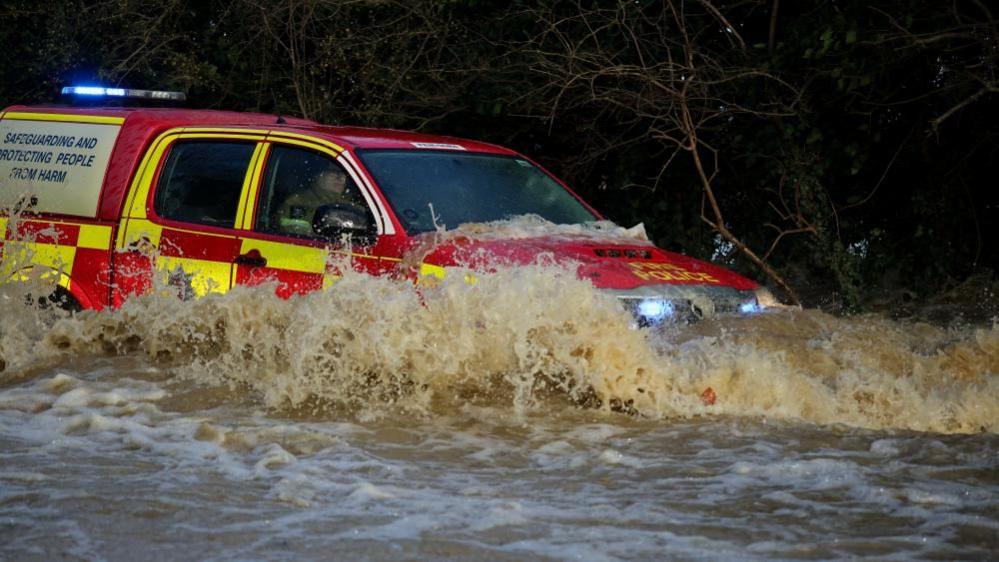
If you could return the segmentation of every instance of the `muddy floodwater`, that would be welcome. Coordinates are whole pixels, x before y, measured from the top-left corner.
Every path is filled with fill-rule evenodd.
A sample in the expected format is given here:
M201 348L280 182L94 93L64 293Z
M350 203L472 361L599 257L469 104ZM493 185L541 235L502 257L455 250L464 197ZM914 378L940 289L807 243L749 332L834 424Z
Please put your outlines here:
M431 290L348 272L331 291L282 301L266 286L188 302L157 293L131 301L118 311L66 316L28 309L10 285L0 290L0 560L576 559L580 560L741 559L994 559L999 548L999 330L992 321L940 325L870 316L839 318L816 311L788 311L660 329L638 329L614 302L558 269L524 268L481 277L474 286L449 279Z

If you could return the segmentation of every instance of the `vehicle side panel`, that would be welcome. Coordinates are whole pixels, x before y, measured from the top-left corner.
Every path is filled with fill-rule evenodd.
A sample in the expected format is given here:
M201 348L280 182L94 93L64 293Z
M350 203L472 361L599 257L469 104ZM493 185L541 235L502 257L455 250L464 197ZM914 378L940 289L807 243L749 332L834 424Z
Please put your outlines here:
M80 305L86 308L102 309L109 305L110 285L110 249L114 226L87 220L58 220L0 217L0 229L3 235L0 245L0 255L3 259L2 281L26 281L37 277L43 281L53 282L70 292Z
M16 203L14 216L0 216L0 255L4 257L0 282L37 280L41 282L57 284L67 290L82 307L100 309L108 306L110 294L111 242L114 236L115 224L90 215L82 216L33 211L34 203ZM80 201L79 196L93 200L99 209L103 185L117 152L117 140L120 136L124 120L123 116L89 113L78 113L61 108L46 111L29 109L11 108L0 115L8 123L20 123L14 128L29 127L28 132L59 133L52 128L64 122L83 143L87 126L102 139L86 146L69 144L25 146L36 151L48 151L60 157L43 161L39 166L66 170L56 189L71 189L77 198L61 199L60 191L49 210L58 209L83 214L95 212L87 209L92 203L81 206L66 206L61 201ZM59 160L68 153L85 161L88 149L113 140L114 145L103 144L104 156L96 156L98 165L92 165L94 156L80 167ZM99 169L106 162L107 168Z
M116 243L117 256L114 273L117 282L111 299L117 307L129 296L146 292L155 287L186 299L214 292L226 292L231 288L234 265L240 249L236 228L243 219L239 215L230 229L198 224L189 224L166 219L157 215L153 205L162 166L173 143L185 140L202 140L248 142L258 143L244 176L241 198L245 198L248 188L254 180L254 171L261 152L259 144L265 137L266 131L238 129L178 128L163 133L155 139L143 158L127 196Z

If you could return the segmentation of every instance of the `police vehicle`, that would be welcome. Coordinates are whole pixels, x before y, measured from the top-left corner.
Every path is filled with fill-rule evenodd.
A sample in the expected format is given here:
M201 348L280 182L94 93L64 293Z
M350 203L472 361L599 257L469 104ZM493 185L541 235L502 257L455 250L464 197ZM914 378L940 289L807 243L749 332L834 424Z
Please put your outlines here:
M14 246L31 249L26 263L7 259L0 283L42 276L51 280L62 303L72 309L101 309L120 306L130 296L150 291L158 274L185 299L225 291L239 284L274 283L281 298L330 287L338 277L330 253L346 252L353 266L370 274L406 277L418 281L442 277L452 269L487 271L498 264L527 265L541 257L574 267L579 277L618 297L645 324L724 313L751 314L776 303L763 287L726 269L665 250L608 223L566 185L526 157L506 148L476 141L392 130L329 126L307 120L266 114L109 104L107 100L182 101L181 93L94 87L68 87L63 94L92 103L61 106L12 106L0 112L0 252ZM498 225L527 216L526 224L560 225L548 228L500 229L487 236L459 225ZM457 228L458 236L439 235L440 230Z

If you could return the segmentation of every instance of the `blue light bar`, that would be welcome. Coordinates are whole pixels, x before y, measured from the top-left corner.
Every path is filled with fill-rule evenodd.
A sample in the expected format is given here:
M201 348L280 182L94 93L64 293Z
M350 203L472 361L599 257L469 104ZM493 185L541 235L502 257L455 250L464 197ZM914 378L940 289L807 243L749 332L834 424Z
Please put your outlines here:
M65 87L61 90L63 95L68 95L73 94L78 95L97 96L101 96L105 95L106 89L102 87L92 87L80 86L78 87Z
M181 102L186 100L186 95L182 92L129 89L121 88L110 88L95 86L70 86L62 88L61 93L66 96L110 97L136 99L140 99Z
M741 304L739 308L740 313L745 314L754 314L760 312L762 309L755 299Z

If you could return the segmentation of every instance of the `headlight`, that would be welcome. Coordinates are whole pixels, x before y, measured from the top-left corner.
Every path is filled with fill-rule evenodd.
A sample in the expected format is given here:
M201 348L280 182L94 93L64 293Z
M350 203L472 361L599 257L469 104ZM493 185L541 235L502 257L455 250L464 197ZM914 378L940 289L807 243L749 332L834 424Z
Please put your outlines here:
M649 298L639 302L637 309L638 316L647 323L652 324L657 324L672 316L675 312L673 303L665 299Z

